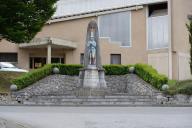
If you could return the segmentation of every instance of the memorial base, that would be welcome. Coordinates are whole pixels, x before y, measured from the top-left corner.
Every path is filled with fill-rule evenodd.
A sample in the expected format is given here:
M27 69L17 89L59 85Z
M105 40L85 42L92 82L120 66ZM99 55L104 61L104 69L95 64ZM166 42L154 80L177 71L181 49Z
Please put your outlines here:
M104 74L104 70L100 69L99 69L94 65L88 65L88 67L81 70L80 73L80 80L79 84L80 83L82 87L87 88L106 88L106 84Z

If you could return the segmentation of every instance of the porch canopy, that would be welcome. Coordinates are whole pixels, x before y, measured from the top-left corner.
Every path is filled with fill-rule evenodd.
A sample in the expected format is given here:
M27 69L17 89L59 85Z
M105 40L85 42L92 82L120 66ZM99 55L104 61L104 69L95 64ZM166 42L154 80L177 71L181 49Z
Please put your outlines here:
M19 48L47 48L47 63L50 64L51 62L51 52L52 48L57 48L72 49L72 50L77 48L77 43L71 41L58 38L46 37L44 38L36 38L29 42L30 43L25 43L19 44Z
M77 43L71 41L58 38L46 37L42 38L36 38L29 42L30 43L25 43L19 44L19 47L22 48L44 48L48 46L49 45L51 45L53 49L54 48L61 48L72 49L76 49L77 47Z

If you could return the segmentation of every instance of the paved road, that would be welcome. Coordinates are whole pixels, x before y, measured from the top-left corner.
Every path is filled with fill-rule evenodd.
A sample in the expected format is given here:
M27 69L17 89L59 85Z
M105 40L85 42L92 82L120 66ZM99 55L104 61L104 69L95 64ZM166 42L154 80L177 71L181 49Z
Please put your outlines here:
M0 117L18 122L32 126L32 128L192 128L192 108L186 108L182 107L180 108L162 107L164 108L156 107L22 107L0 106Z

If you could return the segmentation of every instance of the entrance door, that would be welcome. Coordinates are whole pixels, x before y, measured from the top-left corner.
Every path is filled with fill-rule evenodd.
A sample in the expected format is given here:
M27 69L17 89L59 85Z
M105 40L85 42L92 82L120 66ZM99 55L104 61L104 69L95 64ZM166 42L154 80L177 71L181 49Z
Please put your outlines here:
M46 58L44 57L30 57L30 69L36 69L41 67L45 65L46 63Z
M41 67L45 65L47 60L46 57L30 57L30 69L36 69ZM51 59L51 63L63 63L64 65L64 57L52 57Z

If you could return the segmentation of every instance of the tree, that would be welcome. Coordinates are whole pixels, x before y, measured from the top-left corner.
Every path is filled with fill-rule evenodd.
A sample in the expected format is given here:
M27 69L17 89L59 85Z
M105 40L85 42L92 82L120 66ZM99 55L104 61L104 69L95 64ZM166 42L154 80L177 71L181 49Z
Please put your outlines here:
M191 19L189 24L187 24L187 27L189 32L189 36L190 50L190 65L191 75L192 73L192 21Z
M12 42L17 43L21 43L28 42L32 39L33 39L35 35L39 32L44 25L51 17L54 13L56 8L55 9L54 4L58 1L56 0L0 0L0 34L1 38L4 38Z

